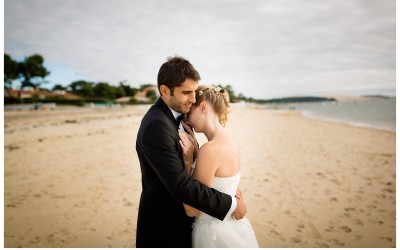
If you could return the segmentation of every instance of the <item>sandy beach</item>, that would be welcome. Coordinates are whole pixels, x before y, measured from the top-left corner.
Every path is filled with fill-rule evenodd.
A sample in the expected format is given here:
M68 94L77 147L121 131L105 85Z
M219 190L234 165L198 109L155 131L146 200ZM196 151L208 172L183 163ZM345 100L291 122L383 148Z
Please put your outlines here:
M227 126L241 149L241 186L248 209L247 217L252 224L261 247L396 247L396 133L379 130L355 127L304 118L294 111L267 110L254 107L233 107ZM55 110L23 111L4 111L4 246L9 247L135 247L135 234L141 183L140 167L135 148L136 134L143 116L149 106L132 106L123 108L59 108ZM204 136L197 135L201 145L205 140Z

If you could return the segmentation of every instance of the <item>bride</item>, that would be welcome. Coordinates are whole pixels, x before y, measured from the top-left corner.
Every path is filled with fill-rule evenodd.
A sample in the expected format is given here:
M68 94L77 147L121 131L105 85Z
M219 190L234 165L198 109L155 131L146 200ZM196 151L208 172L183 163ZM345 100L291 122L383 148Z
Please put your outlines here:
M229 110L229 95L225 89L217 87L212 87L200 86L196 92L196 103L193 104L187 118L187 123L192 126L196 133L204 133L208 140L199 150L198 145L193 132L186 123L181 123L189 133L186 133L180 130L179 133L181 139L180 143L183 151L186 171L191 177L208 186L228 194L235 195L239 185L240 177L240 157L238 148L229 132L224 128ZM192 236L192 247L259 247L253 230L249 222L246 218L238 220L230 216L223 221L214 218L186 204L183 204L187 215L192 217L196 216ZM193 164L193 157L197 158Z

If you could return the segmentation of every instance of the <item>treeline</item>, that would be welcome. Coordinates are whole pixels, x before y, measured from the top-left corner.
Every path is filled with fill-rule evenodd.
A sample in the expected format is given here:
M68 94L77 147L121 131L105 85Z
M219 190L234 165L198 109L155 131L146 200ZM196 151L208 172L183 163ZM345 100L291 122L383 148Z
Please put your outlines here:
M318 102L331 101L335 101L337 100L333 98L317 97L312 96L296 97L287 97L283 98L267 99L258 99L250 98L246 97L242 94L235 95L233 88L229 85L225 86L226 87L219 85L217 86L225 88L229 93L230 99L230 101L234 103L242 101L252 103L260 104L279 103L289 103L310 102Z
M275 103L289 103L308 102L313 102L332 101L336 101L336 99L332 98L318 97L308 96L310 97L307 96L303 97L293 97L281 98L273 99L261 100L263 99L254 100L253 102L260 104Z
M27 101L32 102L40 101L38 97L34 97L30 99L22 99L21 93L24 88L31 87L37 90L53 91L65 91L81 97L79 100L65 100L61 97L52 97L42 101L53 101L62 104L69 104L82 105L86 102L113 102L117 99L123 97L130 97L130 103L134 104L139 102L135 98L135 94L154 84L144 84L137 88L132 87L125 81L120 81L118 86L113 86L106 82L92 82L83 80L75 81L66 86L59 84L55 84L51 90L42 87L42 84L48 83L44 80L51 72L43 65L44 59L41 55L37 54L32 55L19 62L13 59L8 54L4 54L4 89L10 93L14 81L20 81L20 86L17 98L10 96L5 99L5 104ZM242 101L262 104L267 103L300 102L330 101L335 99L316 97L297 97L274 99L255 99L246 97L241 93L237 95L231 85L224 85L219 84L218 86L226 89L229 94L231 102L238 102ZM146 96L152 103L157 98L157 90L151 90L146 92Z
M81 80L79 81L75 81L68 85L64 86L57 84L52 88L52 91L63 90L74 94L84 98L86 102L97 102L112 101L118 98L125 97L132 97L136 95L140 90L136 88L133 88L124 82L124 81L119 83L119 86L113 86L105 82L92 82Z
M26 88L30 87L38 90L53 91L66 91L81 97L82 101L63 100L59 97L50 99L58 103L67 103L100 102L113 102L115 99L123 97L131 97L130 102L132 104L139 102L133 97L139 92L150 86L154 86L151 84L144 84L137 88L132 87L124 81L119 82L119 86L113 86L106 82L92 82L83 80L75 81L65 86L56 83L52 89L43 88L43 84L46 84L45 78L51 73L44 65L44 60L43 56L36 54L27 57L21 61L16 61L9 54L4 54L4 85L5 91L10 91L13 87L12 85L16 80L20 82L20 86L18 92L18 102L33 102L39 99L35 97L28 99L22 99L22 91ZM236 95L231 85L221 86L223 85L217 85L224 88L229 92L231 102L237 102L242 100L247 101L253 100L245 97L242 94ZM157 94L155 90L151 90L146 92L146 97L152 102L157 98ZM9 97L9 100L5 100L5 103L15 103L16 101L14 97Z
M20 81L20 86L18 90L18 99L21 103L23 100L21 95L23 90L28 87L32 87L36 90L55 91L65 91L78 96L85 102L111 102L118 98L125 97L131 97L130 103L134 103L138 102L133 97L139 92L153 84L144 84L137 88L132 87L124 81L119 82L119 86L113 86L106 82L92 82L83 80L75 81L65 86L56 83L52 89L43 88L43 84L46 84L45 77L51 74L43 64L44 60L43 56L36 54L27 57L22 61L18 62L7 54L4 54L4 89L10 93L14 81ZM156 91L148 91L146 95L153 102L157 97ZM59 97L54 101L67 103L70 101L62 101ZM8 102L12 102L16 100L8 100ZM33 101L29 100L25 99L25 101ZM38 99L34 97L33 99Z

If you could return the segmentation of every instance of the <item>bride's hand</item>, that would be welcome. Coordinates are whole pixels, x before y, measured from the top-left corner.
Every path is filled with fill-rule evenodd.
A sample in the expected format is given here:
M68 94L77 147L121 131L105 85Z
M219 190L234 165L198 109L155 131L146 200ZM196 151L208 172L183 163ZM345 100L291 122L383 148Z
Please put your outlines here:
M182 150L186 172L190 177L191 170L191 166L193 162L193 159L195 148L193 144L189 138L189 134L186 133L186 132L179 130L178 132L181 140L179 142L181 146Z
M192 143L194 147L194 160L195 158L196 160L199 149L198 143L194 133L192 129L187 123L181 121L182 125L188 133L187 132L188 137Z

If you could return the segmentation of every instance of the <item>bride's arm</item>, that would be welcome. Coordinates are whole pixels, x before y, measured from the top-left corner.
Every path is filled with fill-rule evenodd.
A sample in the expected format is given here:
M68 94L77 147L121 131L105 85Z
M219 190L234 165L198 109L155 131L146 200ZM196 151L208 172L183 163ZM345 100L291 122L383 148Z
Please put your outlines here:
M199 150L196 162L196 167L192 176L193 179L197 180L203 184L209 187L213 186L213 178L215 174L217 168L216 164L217 156L216 149L213 145L209 143L205 143ZM191 206L184 203L184 206L186 214L191 217L197 216L200 212L199 210Z

